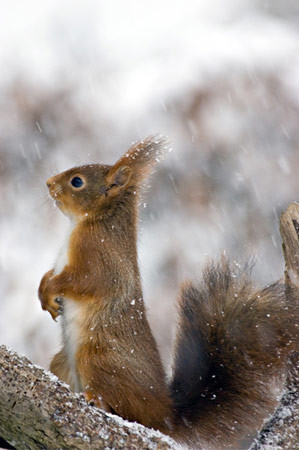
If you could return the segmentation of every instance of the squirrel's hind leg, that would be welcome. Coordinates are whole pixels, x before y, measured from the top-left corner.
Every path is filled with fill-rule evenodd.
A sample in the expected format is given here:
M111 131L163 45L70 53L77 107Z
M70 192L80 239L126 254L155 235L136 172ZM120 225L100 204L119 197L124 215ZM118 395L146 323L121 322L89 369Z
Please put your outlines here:
M50 371L55 375L62 381L70 385L73 391L72 380L72 378L68 362L65 354L63 350L63 349L57 353L53 358L50 364Z

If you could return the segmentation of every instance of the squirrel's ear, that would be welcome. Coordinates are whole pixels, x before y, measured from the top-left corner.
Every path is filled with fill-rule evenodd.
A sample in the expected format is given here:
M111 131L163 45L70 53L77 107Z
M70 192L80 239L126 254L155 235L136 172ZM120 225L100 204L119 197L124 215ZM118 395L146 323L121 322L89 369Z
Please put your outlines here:
M111 170L108 173L106 179L106 184L107 188L106 191L106 195L116 195L122 190L127 187L130 181L132 174L132 170L131 168L127 166L123 166L117 167L113 166Z
M120 158L112 168L110 172L115 173L122 168L127 170L127 169L131 169L131 173L126 186L129 184L138 187L153 171L154 167L163 157L166 151L170 151L168 142L166 138L159 136L150 136L144 140L136 143Z

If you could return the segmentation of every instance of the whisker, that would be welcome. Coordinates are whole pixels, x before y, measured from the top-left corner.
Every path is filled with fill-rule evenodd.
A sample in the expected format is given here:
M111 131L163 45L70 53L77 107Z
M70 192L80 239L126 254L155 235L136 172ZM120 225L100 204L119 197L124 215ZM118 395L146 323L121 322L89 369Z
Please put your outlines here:
M51 218L52 216L52 210L56 208L55 205L55 203L53 202L49 205L46 215L48 218L51 213Z
M40 210L44 205L48 203L49 200L53 200L52 199L49 194L45 194L42 198L40 203L35 207L31 210L30 209L29 214L32 214L37 212L37 210Z

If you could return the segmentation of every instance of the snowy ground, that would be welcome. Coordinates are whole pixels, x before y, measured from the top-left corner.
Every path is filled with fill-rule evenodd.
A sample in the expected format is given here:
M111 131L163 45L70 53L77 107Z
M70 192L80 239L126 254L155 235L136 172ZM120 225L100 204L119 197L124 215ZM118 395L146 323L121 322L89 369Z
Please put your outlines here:
M40 307L36 293L41 276L50 268L63 238L66 220L46 198L45 181L50 174L88 161L113 163L132 142L158 130L172 138L174 149L152 180L141 209L140 260L151 321L167 365L175 312L175 301L179 284L186 277L198 277L207 256L216 257L224 250L234 258L241 258L248 254L258 255L255 276L258 283L267 283L282 275L283 265L278 227L278 216L290 201L298 200L299 142L299 26L299 4L295 1L232 0L142 1L87 1L83 2L33 1L21 2L14 0L1 6L0 29L0 95L1 115L0 128L1 218L0 287L2 293L0 307L0 341L24 353L35 362L46 366L59 343L59 328Z

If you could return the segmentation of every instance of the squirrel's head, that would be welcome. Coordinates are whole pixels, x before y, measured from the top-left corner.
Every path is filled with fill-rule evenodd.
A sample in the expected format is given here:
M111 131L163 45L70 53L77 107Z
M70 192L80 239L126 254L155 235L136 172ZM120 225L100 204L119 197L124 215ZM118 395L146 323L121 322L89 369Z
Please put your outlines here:
M47 184L50 194L63 213L75 220L79 221L89 216L110 210L111 205L117 207L118 202L123 202L125 197L129 198L130 194L136 197L144 181L152 171L155 164L163 155L168 148L167 142L164 138L151 137L139 142L135 145L112 166L96 164L91 164L73 168L52 177L47 180Z

